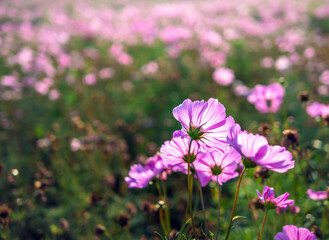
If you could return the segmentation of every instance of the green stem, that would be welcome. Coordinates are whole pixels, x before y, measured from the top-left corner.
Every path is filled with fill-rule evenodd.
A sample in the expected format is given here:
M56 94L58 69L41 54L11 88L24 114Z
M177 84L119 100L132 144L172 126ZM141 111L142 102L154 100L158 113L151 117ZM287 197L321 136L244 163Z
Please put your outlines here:
M229 236L232 225L234 215L237 201L237 199L240 187L241 182L244 175L247 169L248 168L244 167L242 172L239 178L239 179L235 195L234 202L231 214L229 227L227 232L225 240L227 240Z
M163 195L161 189L161 188L156 178L154 181L158 191L160 198L161 199L163 199Z
M194 219L193 215L192 202L192 195L191 178L190 180L191 172L191 165L190 167L191 159L191 152L190 154L191 149L191 145L193 140L191 139L189 144L188 153L188 172L187 177L188 185L189 203L191 222L194 235L196 235L196 231Z
M159 209L159 214L160 222L162 229L165 235L168 236L168 231L164 222L164 218L163 209L161 205ZM164 199L163 196L160 185L159 184L156 178L155 183L155 184L159 193L160 199L162 200Z
M206 240L208 240L208 230L206 218L205 206L204 202L202 189L200 179L199 181L199 177L197 171L196 172L193 162L192 164L194 170L195 170L198 181L199 190L200 192L200 196L202 208L204 221L205 227L206 236Z
M261 230L259 238L259 240L263 239L262 238L262 236L265 224L268 213L268 209L267 207L263 221Z
M170 235L168 234L164 220L164 216L163 209L160 205L159 211L160 223L165 235L168 236Z
M163 181L162 182L163 189L165 204L165 218L167 230L170 231L171 227L170 222L170 213L168 204L167 193L166 187Z
M220 217L220 202L221 198L220 194L221 192L220 185L218 181L218 174L217 176L218 192L218 208L217 223L216 235L215 240L219 239L218 238L219 231Z

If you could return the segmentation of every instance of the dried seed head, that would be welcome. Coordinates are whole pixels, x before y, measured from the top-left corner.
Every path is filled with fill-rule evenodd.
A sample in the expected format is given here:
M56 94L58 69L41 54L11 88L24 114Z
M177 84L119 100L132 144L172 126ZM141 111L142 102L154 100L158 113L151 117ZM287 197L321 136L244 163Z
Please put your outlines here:
M322 239L322 233L319 227L315 225L312 225L311 227L311 231L315 234L317 238Z
M13 211L5 204L1 205L0 206L0 223L6 228L10 227L9 226L10 221L11 223L10 213Z
M259 209L264 210L264 206L262 202L260 201L259 197L256 197L252 199L248 207L251 208L255 209Z
M100 224L96 226L95 229L94 235L96 239L100 239L98 238L101 237L104 233L106 230L105 226L104 226Z
M137 210L138 212L136 205L134 203L130 202L128 203L127 203L125 207L128 213L129 214L133 216L133 215L137 214Z
M296 149L299 145L299 139L300 137L297 129L287 129L283 131L283 135L281 145L287 148L291 147L292 149Z
M308 91L302 91L298 93L298 97L299 101L303 102L307 102L309 99L309 95Z
M259 178L260 176L261 178L261 184L264 184L264 180L270 176L270 171L267 169L263 168L259 166L258 165L255 169L254 178L255 180Z
M68 231L70 227L70 225L68 221L64 218L61 218L60 221L60 228L64 230L64 231Z
M116 220L117 220L118 223L123 227L127 226L129 224L130 216L125 213L120 213Z
M259 133L263 135L268 135L271 131L271 125L265 122L264 122L262 123L261 123L258 129Z
M140 208L142 212L146 213L150 213L152 203L148 200L142 200L140 204Z

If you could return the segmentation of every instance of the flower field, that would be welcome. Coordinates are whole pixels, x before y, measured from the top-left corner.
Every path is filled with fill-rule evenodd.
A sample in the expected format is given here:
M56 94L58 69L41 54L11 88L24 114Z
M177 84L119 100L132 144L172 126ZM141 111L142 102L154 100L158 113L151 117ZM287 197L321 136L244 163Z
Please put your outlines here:
M0 198L0 239L48 240L98 239L167 240L206 239L213 240L223 239L329 240L329 6L326 0L272 0L140 1L115 0L81 1L2 0L0 4Z

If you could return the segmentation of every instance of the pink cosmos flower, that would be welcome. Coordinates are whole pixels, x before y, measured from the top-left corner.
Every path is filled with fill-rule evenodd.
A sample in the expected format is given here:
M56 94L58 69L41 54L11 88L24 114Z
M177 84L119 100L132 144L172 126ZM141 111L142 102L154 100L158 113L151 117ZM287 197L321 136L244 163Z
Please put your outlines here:
M94 74L90 73L86 75L84 79L84 83L88 85L95 85L97 81L97 80Z
M253 167L257 165L276 172L282 173L294 168L294 163L295 163L292 159L292 154L283 147L279 146L272 146L268 145L267 139L263 136L256 134L256 135L249 133L246 131L241 131L241 128L239 124L234 124L231 128L228 135L227 140L232 146L233 148L246 158L246 160L244 163L246 167ZM251 166L246 166L247 163Z
M285 93L285 89L278 83L274 83L267 86L257 84L248 97L248 101L253 104L255 105L256 109L260 111L261 113L274 112L278 111L282 103L283 98Z
M173 114L176 119L180 122L183 128L182 131L187 133L192 139L198 141L201 147L208 147L220 150L228 146L227 140L226 140L229 128L234 124L234 119L230 116L226 118L226 111L224 106L216 99L211 98L207 101L191 101L190 99L186 99L182 104L178 106L173 109Z
M46 95L48 92L50 87L53 83L53 80L49 78L45 78L41 81L36 83L35 85L35 89L38 93L42 95Z
M279 57L276 61L275 64L276 69L280 71L284 71L291 67L292 64L290 60L287 56L283 56Z
M168 43L175 43L182 40L186 40L190 38L191 38L192 34L190 30L186 28L177 26L168 26L160 32L159 36L163 42Z
M266 57L262 59L261 62L262 67L267 68L271 68L273 65L273 59L270 57Z
M292 160L292 154L288 151L287 151L285 147L277 146L278 145L274 146L268 146L268 150L267 153L262 160L257 163L257 165L259 165L263 167L276 172L283 173L289 170L290 169L294 168L295 161Z
M321 117L324 119L328 116L329 116L329 105L323 105L321 113Z
M123 53L117 57L117 60L120 64L125 65L131 65L133 63L133 59L130 55L126 53Z
M267 153L268 149L268 142L266 138L264 136L251 134L246 131L241 131L241 128L239 124L234 124L231 128L228 134L227 141L231 144L233 148L246 158L256 163L257 162L263 158Z
M275 198L274 192L273 188L271 188L267 186L265 186L262 194L257 190L256 190L261 202L263 203L266 208L268 208L273 209L278 207L281 208L285 208L289 205L294 204L295 201L293 200L287 200L289 196L289 194L287 191L285 194L278 196L280 197Z
M188 137L175 137L170 141L166 141L162 146L160 150L161 156L163 160L164 165L168 168L173 168L173 171L181 171L185 173L187 172L188 164L188 154L189 146L191 139ZM192 141L191 145L190 154L190 163L194 162L196 158L200 148L199 145L196 141Z
M315 52L314 48L310 47L309 47L305 49L304 52L305 57L310 58L314 57L316 53Z
M71 64L71 57L68 55L64 53L63 53L59 55L58 60L59 65L63 67L69 67Z
M16 88L20 85L19 84L16 77L12 75L6 75L2 77L1 82L2 85L5 86L13 88Z
M114 70L111 68L104 68L100 70L99 73L100 78L103 79L109 78L113 77L114 73Z
M194 164L194 166L198 174L200 182L202 186L206 186L210 180L217 182L221 185L225 182L240 175L236 172L237 166L241 159L241 155L232 148L231 147L222 152L217 151L204 153L199 154Z
M275 235L274 240L317 240L317 238L314 234L314 233L305 228L297 228L296 226L292 225L287 225L283 227L283 232L280 232Z
M70 147L72 151L76 152L77 151L81 149L82 145L80 140L76 138L73 138L71 141Z
M324 70L320 76L320 80L323 84L328 85L329 85L329 70L325 70L325 72Z
M322 200L329 199L329 186L327 190L328 191L316 191L309 189L307 191L308 197L313 200Z
M306 111L311 117L316 117L321 116L323 104L316 102L313 103L307 106Z
M231 69L227 68L217 68L213 74L213 77L214 81L220 85L227 86L231 84L234 80L235 78L234 73Z
M161 157L157 156L153 156L155 157L148 158L144 167L142 164L136 164L132 165L128 174L128 177L125 177L125 181L129 184L129 188L143 188L147 186L151 180L159 175L164 169L164 165L163 165Z
M59 98L60 94L60 92L56 89L54 89L49 92L49 97L51 100L55 100Z
M153 74L157 72L159 67L157 62L153 61L152 61L148 63L143 66L142 67L142 72L145 74Z

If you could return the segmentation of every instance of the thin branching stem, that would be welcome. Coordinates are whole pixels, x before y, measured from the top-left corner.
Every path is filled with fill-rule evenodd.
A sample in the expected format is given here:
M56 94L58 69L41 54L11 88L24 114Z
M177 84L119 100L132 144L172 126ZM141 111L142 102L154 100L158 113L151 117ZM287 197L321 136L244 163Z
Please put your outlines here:
M159 210L159 214L160 222L162 229L165 235L168 236L168 231L169 231L166 226L164 220L164 215L162 206L160 206ZM159 193L160 199L163 200L164 200L160 185L159 184L157 180L155 180L155 184Z
M266 210L263 221L261 231L260 233L259 240L263 239L262 238L262 236L265 224L268 213L268 208L266 208Z
M164 198L165 204L165 218L167 230L170 231L171 227L170 222L170 213L168 204L167 191L164 181L162 181L163 191Z
M215 240L219 239L218 238L219 233L220 219L220 206L221 196L221 192L220 185L218 180L218 176L217 174L217 178L218 192L218 208L217 223L216 235Z
M206 236L206 240L208 240L209 236L208 235L208 230L206 218L206 214L204 201L202 189L198 174L195 168L193 162L192 164L193 168L195 171L197 177L198 183L200 194L201 203L202 207L203 215L205 227Z
M225 240L227 240L229 236L232 225L234 215L237 201L237 199L240 187L242 179L247 169L248 168L244 167L242 173L240 175L236 191L234 201L232 210L231 214L229 227L227 232Z
M188 185L189 203L191 222L194 236L195 234L196 236L196 231L194 219L193 215L192 202L192 188L190 176L191 176L191 146L193 139L191 139L189 144L188 153L188 172L187 177Z

